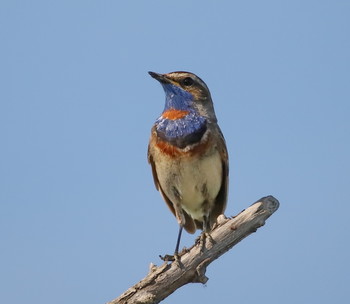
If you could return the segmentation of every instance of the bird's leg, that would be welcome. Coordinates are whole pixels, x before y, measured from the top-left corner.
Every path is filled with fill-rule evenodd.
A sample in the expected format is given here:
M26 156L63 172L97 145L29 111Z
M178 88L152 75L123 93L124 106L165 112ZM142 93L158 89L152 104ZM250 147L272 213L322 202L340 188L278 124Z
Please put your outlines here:
M180 267L181 267L179 251L180 242L183 228L185 224L186 220L180 204L174 204L175 213L177 220L179 224L179 229L178 236L175 249L174 255L170 255L166 254L163 258L163 256L160 256L161 259L165 261L177 261Z
M176 261L178 264L180 268L181 266L180 257L178 251L179 251L179 247L182 233L183 229L183 226L181 225L180 224L179 229L178 236L174 253L174 255L170 255L166 254L164 257L162 256L159 257L164 261Z
M179 229L178 236L174 253L175 260L178 260L179 258L178 252L179 250L180 242L183 228L185 224L186 220L182 209L180 205L181 204L174 204L175 211L177 220L179 224Z
M178 258L178 252L180 244L181 237L183 228L182 224L181 226L180 224L179 229L178 236L176 245L174 253L175 258L175 260L177 256Z
M204 216L203 221L203 230L201 234L199 239L200 249L201 252L204 252L205 244L207 240L208 239L211 244L214 244L214 241L210 234L210 224L208 216Z

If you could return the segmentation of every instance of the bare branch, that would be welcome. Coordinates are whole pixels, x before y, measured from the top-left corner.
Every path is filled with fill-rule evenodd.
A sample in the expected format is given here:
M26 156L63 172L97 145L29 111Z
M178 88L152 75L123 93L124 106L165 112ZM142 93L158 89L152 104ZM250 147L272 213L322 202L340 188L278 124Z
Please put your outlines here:
M268 196L262 198L245 210L233 218L226 218L223 216L219 216L218 221L218 225L210 232L210 236L205 243L204 248L198 244L193 245L191 248L182 252L180 262L175 261L171 263L167 262L158 267L155 265L151 264L149 274L138 283L130 288L119 297L106 304L124 304L145 303L149 304L158 303L182 286L188 283L206 283L208 279L205 275L206 269L209 264L226 252L243 239L265 224L266 219L270 217L279 207L279 201L272 196Z

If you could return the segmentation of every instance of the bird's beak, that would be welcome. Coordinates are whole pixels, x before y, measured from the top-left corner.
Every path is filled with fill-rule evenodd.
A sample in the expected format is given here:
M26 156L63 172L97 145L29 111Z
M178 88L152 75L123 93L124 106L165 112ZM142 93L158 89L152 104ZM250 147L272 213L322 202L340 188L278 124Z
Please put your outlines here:
M162 83L168 83L170 82L168 78L163 74L153 72L149 71L148 74L149 72L150 76Z

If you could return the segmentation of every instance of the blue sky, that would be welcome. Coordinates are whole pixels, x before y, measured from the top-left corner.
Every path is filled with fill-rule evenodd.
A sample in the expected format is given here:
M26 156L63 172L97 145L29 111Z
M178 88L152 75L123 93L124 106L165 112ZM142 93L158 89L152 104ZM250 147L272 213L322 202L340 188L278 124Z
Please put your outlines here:
M163 73L179 70L188 70L200 76L210 88L219 122L226 139L230 157L230 192L226 215L234 215L261 197L271 194L280 200L280 208L261 229L208 267L206 285L187 285L166 299L164 303L195 302L204 304L230 301L240 303L343 303L348 297L350 241L348 222L349 207L350 103L350 1L7 1L0 3L0 137L1 141L0 158L0 299L2 303L103 303L116 297L147 274L149 263L161 264L158 255L173 252L178 229L176 221L155 189L146 156L150 128L164 107L164 94L160 85L146 73L150 70ZM190 246L196 236L184 234L182 245Z

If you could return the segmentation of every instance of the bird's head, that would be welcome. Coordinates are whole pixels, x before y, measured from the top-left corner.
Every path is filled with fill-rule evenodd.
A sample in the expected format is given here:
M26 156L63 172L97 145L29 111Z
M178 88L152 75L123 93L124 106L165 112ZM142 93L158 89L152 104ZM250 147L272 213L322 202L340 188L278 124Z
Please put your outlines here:
M163 113L171 110L195 112L195 113L208 119L213 122L216 122L216 118L210 93L208 88L204 81L194 74L189 72L178 71L165 74L161 74L153 72L149 72L150 75L161 83L164 89L166 96L166 101L164 111Z

